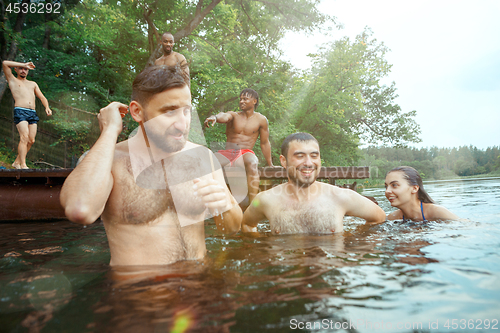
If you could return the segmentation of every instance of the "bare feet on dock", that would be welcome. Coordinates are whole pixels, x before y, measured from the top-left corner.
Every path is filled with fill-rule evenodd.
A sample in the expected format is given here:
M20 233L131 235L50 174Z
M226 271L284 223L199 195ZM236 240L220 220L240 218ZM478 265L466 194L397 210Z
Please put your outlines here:
M14 167L16 169L30 169L26 166L22 166L18 163L14 162L12 165L12 167Z

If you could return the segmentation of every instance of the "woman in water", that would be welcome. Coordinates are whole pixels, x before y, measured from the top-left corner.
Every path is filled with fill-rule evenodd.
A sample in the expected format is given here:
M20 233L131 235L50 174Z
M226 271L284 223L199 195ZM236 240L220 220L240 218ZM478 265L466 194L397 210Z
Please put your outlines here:
M421 221L443 219L459 219L459 217L442 206L436 205L424 189L421 177L418 172L414 168L406 166L402 166L393 169L387 173L385 181L385 195L393 207L400 208L387 216L387 220L392 220L401 219L406 220Z

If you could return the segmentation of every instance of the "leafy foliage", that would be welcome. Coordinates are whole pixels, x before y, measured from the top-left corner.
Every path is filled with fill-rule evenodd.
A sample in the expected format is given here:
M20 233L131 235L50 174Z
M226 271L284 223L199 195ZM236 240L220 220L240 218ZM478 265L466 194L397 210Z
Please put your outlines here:
M47 123L52 124L57 132L61 137L51 145L63 144L67 142L69 153L78 157L91 147L86 142L91 126L90 121L75 119L68 117L67 113L61 111L54 107L54 112L52 119L46 121Z
M10 15L2 44L3 50L16 37L19 45L18 61L34 61L37 67L30 75L40 86L49 99L58 100L67 105L94 112L114 100L128 104L133 79L151 60L157 50L158 36L168 30L176 36L175 50L185 56L190 67L192 98L201 120L214 113L237 109L240 90L248 87L255 89L260 95L259 110L269 119L273 159L277 161L282 140L289 134L298 130L311 132L319 139L325 163L333 165L347 165L359 160L359 141L388 143L397 146L403 146L408 142L418 142L419 126L413 121L414 111L404 113L394 101L397 96L395 85L383 86L379 81L389 73L390 66L384 58L387 49L376 41L368 29L352 41L345 37L326 46L314 57L314 68L308 73L299 73L288 63L282 60L279 42L287 31L312 31L335 22L334 18L318 12L319 0L161 0L63 0L64 12L57 16L28 15L21 35L11 34L15 15ZM84 122L56 117L52 120L61 133L62 140L70 140L76 153L83 149L82 140ZM205 131L207 143L225 141L224 127L220 125ZM128 116L125 120L125 130L119 139L124 139L137 126Z
M371 31L367 29L353 41L346 37L327 45L319 54L314 55L314 66L306 79L302 88L305 92L304 100L295 115L293 121L297 129L315 134L323 147L328 147L327 153L322 155L328 163L353 163L358 159L357 146L362 138L366 142L383 142L403 147L406 142L418 142L419 127L412 118L416 111L402 113L400 107L393 102L397 96L394 83L388 87L380 83L381 79L388 75L391 67L384 58L387 48L372 37Z

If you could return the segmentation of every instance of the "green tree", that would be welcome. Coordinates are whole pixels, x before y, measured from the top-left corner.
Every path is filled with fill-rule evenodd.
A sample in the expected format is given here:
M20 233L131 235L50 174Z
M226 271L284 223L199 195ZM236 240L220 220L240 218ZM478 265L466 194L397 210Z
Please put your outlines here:
M307 91L303 102L294 116L294 124L297 129L313 133L317 136L322 147L328 147L323 157L331 163L344 159L348 163L355 163L359 157L357 147L361 140L370 143L387 143L400 148L409 142L419 142L419 126L414 122L415 111L403 113L400 107L393 102L397 96L394 82L389 86L381 85L381 79L388 75L391 67L384 58L388 50L384 45L373 38L370 30L366 29L352 41L346 37L325 46L319 54L313 55L314 66L303 87Z

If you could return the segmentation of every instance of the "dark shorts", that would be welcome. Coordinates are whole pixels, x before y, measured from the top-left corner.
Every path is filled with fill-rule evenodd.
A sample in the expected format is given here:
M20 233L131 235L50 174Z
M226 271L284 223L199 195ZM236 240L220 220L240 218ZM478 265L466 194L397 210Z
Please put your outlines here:
M27 121L29 125L34 124L35 124L39 121L39 117L37 115L35 110L26 108L19 107L15 107L14 110L14 121L16 125L23 121Z

